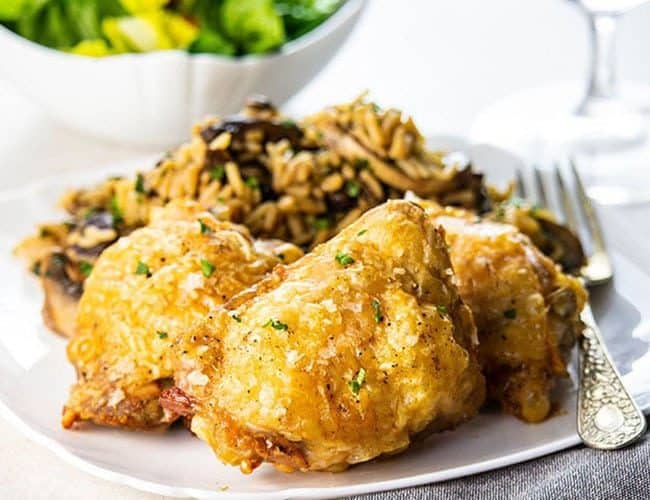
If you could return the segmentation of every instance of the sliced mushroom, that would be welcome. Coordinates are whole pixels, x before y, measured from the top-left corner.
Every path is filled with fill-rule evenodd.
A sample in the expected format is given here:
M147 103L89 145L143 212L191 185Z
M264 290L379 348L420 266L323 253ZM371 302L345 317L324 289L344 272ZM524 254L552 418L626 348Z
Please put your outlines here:
M580 241L576 235L566 227L553 221L543 218L536 218L541 227L546 237L546 244L540 249L553 260L561 265L564 271L572 273L576 273L586 262L585 255Z
M366 160L374 175L382 182L401 191L411 191L420 196L424 197L438 195L454 188L457 181L458 171L451 169L441 169L437 170L431 169L431 177L417 179L409 177L398 168L387 161L382 159L375 153L366 148L351 135L346 133L334 125L324 125L318 129L323 135L323 139L327 146L349 161L354 162L360 160Z
M69 260L62 254L57 253L50 256L41 263L41 278L44 294L44 303L42 312L45 324L51 329L60 334L72 338L75 334L75 326L78 303L83 290L83 283L73 279L66 269Z

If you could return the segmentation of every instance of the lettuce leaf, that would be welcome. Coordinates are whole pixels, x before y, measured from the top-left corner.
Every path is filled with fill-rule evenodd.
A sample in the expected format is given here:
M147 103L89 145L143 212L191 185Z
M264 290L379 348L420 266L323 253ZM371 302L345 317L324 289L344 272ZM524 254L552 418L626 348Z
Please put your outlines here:
M18 20L25 6L28 2L28 0L0 0L0 20L7 21L13 21Z
M321 23L339 7L344 0L0 0L0 21L24 37L44 45L86 55L96 55L171 49L186 49L190 51L235 55L266 53L278 48L288 40L298 37Z
M104 34L116 51L121 52L144 52L169 49L186 49L196 39L199 29L180 15L161 10L153 10L133 16L127 16L116 18L106 18L102 23L102 29Z
M103 57L111 54L112 52L105 39L96 39L94 40L83 40L69 50L71 53L93 57Z
M224 0L221 6L220 20L224 32L237 46L239 52L252 54L268 52L281 46L286 40L283 21L281 17L276 10L272 0Z
M336 11L344 1L342 0L274 0L275 8L282 16L286 30L289 39L295 39L312 30L322 23Z
M136 14L154 11L162 9L168 2L168 0L120 0L120 2L123 6L129 13Z
M229 55L236 55L236 47L218 32L213 30L208 27L203 27L198 36L189 47L189 53L209 53Z

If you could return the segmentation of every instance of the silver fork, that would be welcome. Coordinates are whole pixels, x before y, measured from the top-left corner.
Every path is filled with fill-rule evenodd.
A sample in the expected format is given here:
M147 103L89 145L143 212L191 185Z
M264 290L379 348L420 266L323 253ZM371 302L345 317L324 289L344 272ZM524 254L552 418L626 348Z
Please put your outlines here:
M606 347L590 306L586 304L581 316L585 326L579 344L579 369L580 379L577 406L577 427L579 436L586 445L594 448L610 450L625 447L640 438L646 430L646 419L626 389ZM591 241L592 250L580 272L584 285L591 287L603 284L612 279L613 271L599 220L579 175L574 160L568 162L575 195L567 187L561 167L557 162L553 167L552 177L559 202L557 210L568 227L578 234L579 218L574 206L578 206L585 223L584 227ZM538 204L550 208L549 200L542 172L538 167L533 167L533 184ZM517 191L522 198L527 198L524 176L517 171Z

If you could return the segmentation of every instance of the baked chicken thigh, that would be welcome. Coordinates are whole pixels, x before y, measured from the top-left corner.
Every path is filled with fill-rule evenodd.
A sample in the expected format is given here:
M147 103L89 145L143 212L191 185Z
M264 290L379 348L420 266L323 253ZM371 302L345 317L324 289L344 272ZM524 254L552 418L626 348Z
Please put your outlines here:
M75 336L68 345L68 357L76 368L78 379L64 408L62 423L66 429L78 421L89 420L99 424L136 428L146 428L169 424L176 416L161 409L158 400L161 390L170 382L172 374L170 347L177 335L236 293L259 280L281 260L275 255L281 253L290 259L302 252L292 245L267 243L258 251L246 228L226 222L220 222L193 202L174 202L164 208L154 209L150 224L120 239L101 254L88 278L79 305Z
M559 267L534 246L530 239L511 225L482 220L470 212L449 207L443 208L432 202L420 201L435 222L444 228L460 293L463 299L472 310L478 331L480 360L487 383L489 397L501 403L504 410L527 422L538 422L546 418L552 410L551 390L557 377L566 377L566 359L582 327L579 315L586 301L586 292L577 278L562 273Z
M163 395L163 406L190 415L192 431L208 443L221 460L249 472L266 460L281 470L342 470L353 464L404 450L417 435L454 427L475 414L485 398L484 380L475 357L476 336L471 314L457 293L443 235L419 207L406 201L391 201L368 212L336 236L290 266L278 266L269 276L216 310L199 327L180 337L176 347L176 386Z

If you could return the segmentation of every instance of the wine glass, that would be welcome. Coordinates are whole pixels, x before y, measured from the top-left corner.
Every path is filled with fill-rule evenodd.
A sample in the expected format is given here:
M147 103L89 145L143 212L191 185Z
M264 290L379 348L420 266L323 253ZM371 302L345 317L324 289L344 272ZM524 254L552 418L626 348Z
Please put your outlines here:
M590 67L587 85L581 89L575 86L560 84L522 91L490 107L481 114L474 124L471 134L473 140L490 143L510 149L538 163L548 163L562 156L571 155L575 157L589 187L589 194L604 203L624 203L650 200L650 123L648 99L650 95L650 87L637 85L619 88L616 72L616 31L621 16L650 0L568 0L579 8L588 22L590 38Z

